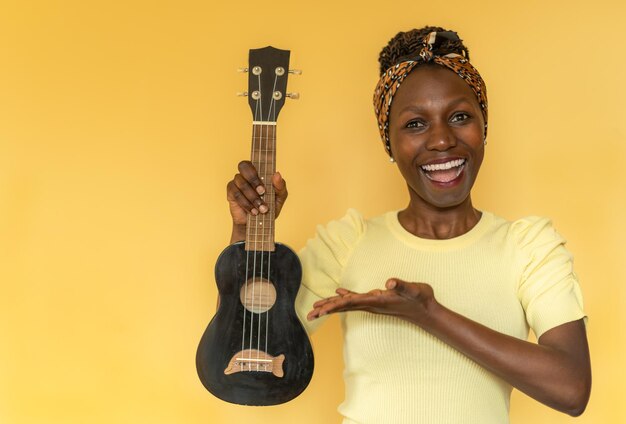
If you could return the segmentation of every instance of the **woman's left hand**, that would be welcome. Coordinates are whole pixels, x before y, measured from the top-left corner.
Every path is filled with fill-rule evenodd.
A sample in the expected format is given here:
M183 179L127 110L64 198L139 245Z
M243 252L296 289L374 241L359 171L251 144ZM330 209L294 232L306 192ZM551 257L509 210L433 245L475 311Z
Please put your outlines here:
M386 281L385 290L377 289L364 293L357 293L341 288L336 290L337 296L330 297L314 303L313 308L306 317L309 321L331 313L351 311L365 311L380 314L391 315L414 323L418 325L426 319L433 308L437 306L432 287L424 283L412 283L393 278Z

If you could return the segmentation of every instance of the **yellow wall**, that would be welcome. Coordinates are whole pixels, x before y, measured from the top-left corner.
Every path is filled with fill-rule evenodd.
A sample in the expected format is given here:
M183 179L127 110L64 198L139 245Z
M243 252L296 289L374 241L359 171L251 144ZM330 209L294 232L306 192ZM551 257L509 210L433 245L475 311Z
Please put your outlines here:
M574 253L586 301L595 382L589 409L577 423L626 423L625 398L626 316L625 225L626 193L623 169L626 158L626 57L624 53L626 6L620 1L429 2L398 0L382 7L381 2L331 1L220 2L196 1L4 1L0 9L0 422L9 424L72 423L218 423L225 422L300 423L339 422L335 409L342 397L340 331L336 317L313 338L318 364L311 387L299 398L285 406L259 409L226 405L207 394L196 377L194 359L197 342L213 311L216 299L212 266L230 236L224 185L249 150L250 114L246 102L233 94L245 88L246 78L234 70L246 64L248 49L270 44L292 50L292 66L304 69L303 76L290 79L290 90L302 92L301 101L286 104L279 121L279 167L289 182L291 196L280 222L277 238L297 248L313 233L315 225L339 216L352 205L370 216L406 203L405 187L380 146L370 101L376 75L378 50L399 30L434 23L456 29L469 44L474 60L487 82L490 96L490 133L487 155L474 195L476 205L511 219L532 213L552 217ZM512 401L512 423L566 423L572 420L516 393ZM394 407L383 399L380 407Z

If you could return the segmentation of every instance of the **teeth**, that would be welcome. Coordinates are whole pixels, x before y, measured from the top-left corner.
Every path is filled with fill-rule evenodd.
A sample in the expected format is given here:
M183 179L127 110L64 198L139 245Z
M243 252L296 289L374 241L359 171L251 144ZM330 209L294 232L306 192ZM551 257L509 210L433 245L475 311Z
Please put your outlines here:
M465 160L466 159L456 159L458 160L453 160L448 162L436 164L430 164L421 166L421 168L425 171L434 171L452 169L450 168L458 167L464 164Z

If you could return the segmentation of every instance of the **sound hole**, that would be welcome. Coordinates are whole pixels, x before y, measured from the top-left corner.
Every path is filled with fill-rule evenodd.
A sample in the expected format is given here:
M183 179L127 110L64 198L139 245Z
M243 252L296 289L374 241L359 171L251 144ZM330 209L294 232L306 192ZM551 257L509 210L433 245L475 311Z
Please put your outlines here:
M260 277L256 277L248 280L242 287L240 291L240 301L248 311L255 313L262 313L267 311L272 308L276 301L276 291L274 285L268 280Z

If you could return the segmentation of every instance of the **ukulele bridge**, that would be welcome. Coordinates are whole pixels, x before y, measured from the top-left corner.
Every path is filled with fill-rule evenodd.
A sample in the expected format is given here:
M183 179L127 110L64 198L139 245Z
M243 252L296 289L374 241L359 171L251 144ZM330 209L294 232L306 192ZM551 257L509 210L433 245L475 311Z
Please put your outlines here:
M256 349L247 349L236 353L230 360L228 365L224 372L227 375L240 372L268 372L279 378L284 376L283 365L285 357L283 353L275 357Z

